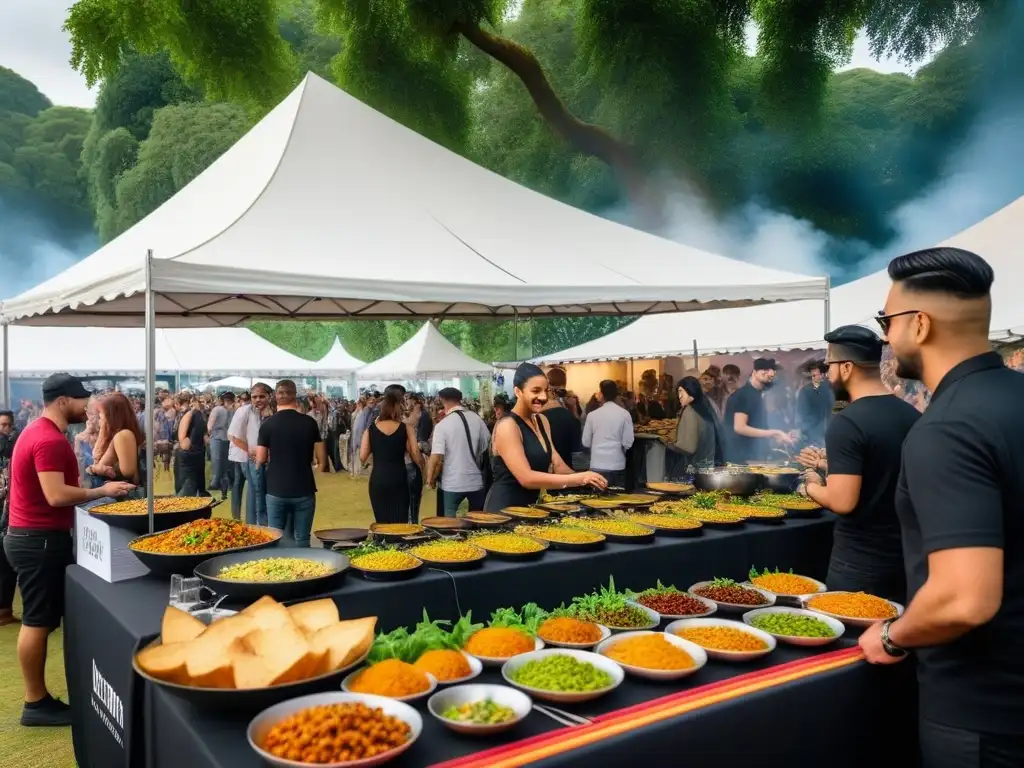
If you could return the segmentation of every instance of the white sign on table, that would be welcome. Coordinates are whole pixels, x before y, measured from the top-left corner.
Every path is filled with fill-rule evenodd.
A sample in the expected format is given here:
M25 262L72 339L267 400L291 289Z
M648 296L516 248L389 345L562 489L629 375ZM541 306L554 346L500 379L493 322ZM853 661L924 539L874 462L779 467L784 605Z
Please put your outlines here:
M76 563L108 582L116 582L139 577L147 574L149 570L129 549L128 544L135 536L131 532L112 526L90 515L87 510L76 506L75 534L76 538Z

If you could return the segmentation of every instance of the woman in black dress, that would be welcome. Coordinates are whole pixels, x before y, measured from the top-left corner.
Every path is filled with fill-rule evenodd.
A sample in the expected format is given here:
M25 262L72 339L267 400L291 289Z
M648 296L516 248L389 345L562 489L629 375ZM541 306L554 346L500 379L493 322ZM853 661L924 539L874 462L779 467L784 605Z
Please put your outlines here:
M403 422L401 401L397 392L386 392L377 418L363 432L359 454L360 461L365 465L373 456L373 465L369 481L369 494L375 520L379 523L403 523L409 520L409 489L405 461L406 452L419 468L423 471L423 459L418 447L414 427Z
M492 442L494 480L485 500L484 511L497 512L506 507L528 505L538 502L538 490L557 489L589 485L602 489L608 487L605 478L596 472L574 472L552 446L550 426L542 411L547 401L548 378L540 368L530 363L523 363L517 368L514 378L514 390L516 401L508 416L496 425Z

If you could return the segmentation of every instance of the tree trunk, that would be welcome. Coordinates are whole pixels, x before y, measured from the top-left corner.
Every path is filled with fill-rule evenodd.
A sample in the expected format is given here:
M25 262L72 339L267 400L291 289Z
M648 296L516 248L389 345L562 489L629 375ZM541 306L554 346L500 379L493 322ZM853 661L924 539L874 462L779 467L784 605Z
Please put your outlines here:
M555 92L535 55L522 45L487 31L478 26L456 22L454 29L478 49L510 69L523 83L542 117L554 131L579 152L599 159L612 168L640 213L647 218L660 219L660 207L646 168L633 148L600 127L580 120L569 111Z

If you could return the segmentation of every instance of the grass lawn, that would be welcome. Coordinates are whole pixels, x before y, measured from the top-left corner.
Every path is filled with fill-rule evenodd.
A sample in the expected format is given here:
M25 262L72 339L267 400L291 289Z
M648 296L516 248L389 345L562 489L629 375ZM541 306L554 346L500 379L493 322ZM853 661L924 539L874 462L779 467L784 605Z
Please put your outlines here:
M0 627L0 757L2 768L75 768L70 729L23 728L18 724L23 693L16 655L17 626ZM317 474L318 495L316 515L313 530L338 527L364 527L372 521L366 477L354 479L347 474ZM67 700L63 666L63 633L58 631L51 635L47 671L50 692ZM435 492L425 489L421 511L423 517L435 515ZM171 493L170 478L160 471L155 479L157 494ZM216 508L215 516L230 517L230 503L225 503ZM16 603L15 612L20 615L20 604Z

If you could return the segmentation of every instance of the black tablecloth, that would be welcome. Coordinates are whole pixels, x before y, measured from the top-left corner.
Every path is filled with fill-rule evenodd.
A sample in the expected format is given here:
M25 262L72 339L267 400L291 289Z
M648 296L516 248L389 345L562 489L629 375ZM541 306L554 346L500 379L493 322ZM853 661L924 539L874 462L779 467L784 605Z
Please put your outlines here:
M369 582L352 575L332 594L344 618L378 615L380 630L416 623L425 608L433 618L451 618L470 609L479 620L497 608L535 601L548 609L606 583L613 574L618 587L646 588L659 579L684 589L694 582L716 576L744 577L750 566L791 568L796 572L822 579L831 549L831 520L791 520L775 526L747 525L736 531L708 531L693 539L659 537L650 545L609 544L603 551L588 553L548 552L541 560L525 563L489 559L479 570L453 573L428 572L406 582ZM75 718L74 743L78 764L84 768L154 765L154 742L159 752L172 747L152 725L160 720L190 722L189 710L134 676L131 666L132 651L142 639L159 632L160 619L168 601L169 579L146 577L109 585L80 566L68 568L65 658L69 694ZM615 698L632 695L633 684L605 702L612 710L624 705ZM143 719L150 723L149 734L142 730ZM164 764L191 765L185 761Z
M834 768L859 768L873 763L880 753L912 755L914 751L914 719L905 705L907 690L899 687L889 671L859 663L781 685L649 725L533 764L544 766L622 766L636 764L638 760L685 758L693 765L730 766L750 763L760 768L818 764ZM147 691L149 716L146 722L147 765L151 768L254 768L263 764L247 744L246 728L251 717L223 715L199 710L160 689ZM615 692L594 702L560 707L585 716L598 716L679 691L809 656L814 652L781 646L770 657L752 665L711 662L694 676L678 683L657 684L630 677ZM424 731L418 743L391 764L397 768L434 765L484 749L564 728L541 714L533 713L512 732L486 739L458 736L433 720L422 701L415 705L424 717ZM502 683L498 672L485 671L477 681ZM842 646L853 645L853 639L843 638ZM697 756L707 761L692 763Z

